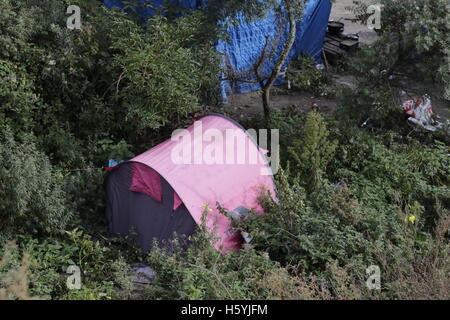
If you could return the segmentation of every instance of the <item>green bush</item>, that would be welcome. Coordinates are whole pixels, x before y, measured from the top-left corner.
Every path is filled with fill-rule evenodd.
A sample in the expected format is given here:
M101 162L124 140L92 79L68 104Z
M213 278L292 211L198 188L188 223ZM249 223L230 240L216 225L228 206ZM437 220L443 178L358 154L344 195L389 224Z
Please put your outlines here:
M171 23L165 17L155 16L149 19L147 26L148 30L144 33L141 27L130 22L120 20L116 22L116 29L123 31L115 37L114 49L121 53L115 56L115 63L122 71L117 84L118 92L127 111L126 118L127 123L141 131L147 129L157 129L167 124L170 119L186 116L200 107L201 90L208 83L214 83L213 79L218 77L214 65L218 66L218 59L214 59L217 55L211 46L196 47L194 36L202 25L200 13L184 16Z
M167 138L174 127L190 121L190 112L217 102L219 65L214 45L219 35L215 19L231 12L246 10L256 16L264 7L236 0L211 2L205 13L193 12L176 19L170 10L143 23L127 10L106 10L100 2L72 0L82 8L83 24L82 30L68 30L65 24L68 0L0 0L0 257L0 299L27 299L36 297L50 299L347 299L368 298L415 299L448 299L450 176L448 148L439 135L421 136L420 141L410 137L395 94L401 83L389 77L391 71L412 62L419 78L437 80L446 89L448 69L443 63L448 57L448 40L443 32L444 0L400 2L384 0L384 36L395 36L396 42L382 40L369 49L363 49L349 61L349 70L355 76L357 89L345 92L337 116L324 117L317 112L305 114L294 108L273 111L268 121L260 117L246 120L246 128L280 128L282 172L276 177L278 204L262 195L261 201L266 213L235 222L234 228L248 233L253 240L241 250L223 255L214 249L209 236L201 226L186 250L175 243L143 253L125 240L106 239L103 182L106 174L100 169L108 159L123 160ZM328 92L329 80L308 57L302 57L291 65L290 76L295 89L322 94ZM158 275L149 286L135 286L131 263L149 262ZM367 291L365 269L371 265L379 265L382 273L382 291ZM80 266L82 273L82 290L68 290L66 269L71 265ZM364 129L355 127L369 118L372 122ZM3 243L14 237L18 247Z
M303 54L302 56L291 62L289 66L288 73L288 78L291 82L292 88L295 90L310 92L320 95L325 95L329 90L330 85L330 81L328 76L326 72L317 68L315 60L309 56Z
M0 247L1 258L0 261L0 301L4 300L21 299L23 300L38 299L29 295L29 282L28 275L29 277L30 260L28 254L24 254L20 261L17 257L17 245L13 242L9 242L4 247Z
M443 98L450 100L450 90L449 61L450 57L449 46L449 39L447 35L449 9L447 0L416 0L408 1L382 0L377 2L381 7L382 25L377 31L382 37L378 42L383 46L392 48L390 55L379 55L378 59L381 64L383 60L388 61L393 58L398 62L419 55L419 60L414 71L416 77L426 77L439 84ZM366 10L369 3L356 0L353 9L360 21L365 23L369 17ZM391 63L390 67L395 66Z
M335 181L347 181L358 198L372 205L379 211L391 207L393 211L397 207L404 208L417 202L425 207L424 220L428 222L427 227L432 226L434 216L436 199L448 206L449 202L449 186L450 178L448 150L443 143L436 141L434 145L426 146L416 141L412 141L408 144L395 142L386 134L386 139L376 138L366 133L350 129L340 131L339 139L342 144L338 149L334 163L330 165L333 173L331 179Z
M55 173L47 157L41 152L36 149L31 137L26 137L24 142L19 142L14 139L11 133L7 132L0 139L0 182L2 189L0 196L0 228L3 234L16 233L47 234L64 232L65 227L72 217L72 213L66 206L66 196L62 188L61 178Z
M33 92L34 88L34 83L23 67L17 67L14 63L0 59L0 131L5 130L6 126L10 127L16 132L23 132L31 129L33 125L33 113L38 110L40 101L38 96Z
M329 132L324 129L324 120L312 119L310 112L305 123L302 119L292 122L296 115L283 114L285 121L283 125L287 139L282 136L281 143L286 142L290 153L285 154L292 166L277 176L277 195L279 203L263 197L265 214L261 216L256 215L235 223L235 228L249 234L252 239L251 245L255 250L268 253L271 259L279 262L284 266L294 265L300 274L317 277L327 289L325 296L337 298L391 298L406 297L406 292L415 297L425 297L427 289L432 297L447 298L443 289L448 283L444 278L448 246L448 231L445 226L448 221L450 167L447 146L439 141L429 145L391 132L380 135L371 134L362 129L349 126L344 122L328 122L333 125ZM365 269L371 265L379 265L385 275L383 290L374 296L365 289ZM310 170L319 170L321 178L317 184L318 188L311 188L311 179L315 176ZM337 147L333 156L326 156L329 146ZM314 120L315 125L306 130L306 123ZM420 287L416 295L412 294L414 285ZM415 266L405 271L406 264ZM339 143L330 143L335 139Z
M288 150L294 161L295 169L298 169L299 173L304 179L304 184L310 192L318 188L329 163L332 158L337 145L336 141L329 141L328 136L330 135L323 117L319 112L309 112L301 131L301 138L293 140Z
M352 264L356 268L362 268L364 264L367 240L357 229L358 221L348 221L347 217L340 216L336 208L326 210L330 205L322 202L323 207L318 211L308 200L306 191L300 186L298 177L290 183L289 173L284 172L279 175L277 187L279 204L274 203L268 199L264 199L265 214L261 216L256 215L241 222L237 227L246 232L253 238L252 245L258 250L263 250L268 252L271 258L285 265L294 265L299 267L300 272L305 274L323 271L327 264L336 261L341 265ZM345 214L359 215L360 205L346 206L334 204L339 208L352 209Z
M177 243L173 244L174 252L168 253L166 249L162 249L157 245L149 252L147 260L156 272L156 277L147 291L146 299L279 299L283 298L288 299L299 298L294 280L290 278L288 272L273 261L263 252L258 252L250 248L246 250L228 252L225 256L213 248L210 241L210 236L201 230L194 237L187 251L181 250Z
M121 299L127 295L118 289L124 287L130 291L130 260L137 259L132 250L128 248L128 253L125 257L118 246L111 247L112 243L103 241L94 241L92 237L79 230L68 231L63 237L53 237L43 240L39 240L28 235L18 237L16 249L11 252L8 263L0 267L0 279L7 278L10 273L15 273L20 268L22 256L26 256L29 294L45 299ZM69 266L78 266L81 271L81 290L69 290L66 284L69 276L66 272ZM0 247L0 253L8 252L8 245ZM0 288L4 288L6 284L0 281Z

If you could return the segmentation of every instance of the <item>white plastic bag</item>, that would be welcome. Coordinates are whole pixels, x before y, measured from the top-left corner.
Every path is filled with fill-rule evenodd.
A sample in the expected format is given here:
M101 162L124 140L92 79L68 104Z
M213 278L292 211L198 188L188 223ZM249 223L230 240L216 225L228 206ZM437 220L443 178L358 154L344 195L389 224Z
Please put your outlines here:
M428 131L437 131L438 127L433 119L433 111L430 98L426 95L418 98L416 101L412 100L405 101L402 106L403 111L411 117L408 118L408 122L415 126L420 127Z

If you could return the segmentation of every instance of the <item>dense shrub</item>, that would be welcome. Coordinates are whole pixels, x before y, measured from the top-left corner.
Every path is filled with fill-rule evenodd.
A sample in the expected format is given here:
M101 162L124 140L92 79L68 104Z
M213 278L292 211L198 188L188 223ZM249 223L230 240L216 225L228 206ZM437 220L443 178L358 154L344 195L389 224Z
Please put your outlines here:
M181 250L176 243L172 246L176 250L171 254L155 245L153 250L149 254L147 260L157 273L152 286L147 289L147 298L152 299L291 299L300 298L300 293L293 278L290 277L286 269L281 268L277 262L272 261L266 253L256 251L250 248L236 252L230 252L224 255L214 249L211 243L211 238L202 228L193 238L189 248L185 251Z
M412 141L408 144L395 142L389 134L381 138L377 138L356 129L348 129L340 132L339 139L343 143L339 148L333 165L332 180L337 181L345 181L350 184L352 189L358 198L373 206L378 210L386 210L390 205L393 211L397 207L402 209L412 206L417 202L425 208L423 219L431 223L428 227L432 226L434 220L436 200L440 201L448 207L449 203L449 180L450 176L448 150L444 144L437 141L434 145L425 146L416 141Z
M22 132L31 129L33 125L33 113L38 109L39 99L37 95L33 92L34 84L30 77L26 72L23 67L17 67L14 63L0 59L0 77L2 80L0 83L0 130L4 130L7 126L12 128L16 132Z
M317 68L317 64L314 59L307 55L303 55L290 63L288 71L288 78L290 81L293 89L301 91L312 92L316 94L320 94L325 95L330 87L331 83L329 76L325 71Z
M23 255L20 261L14 257L17 248L15 242L10 242L0 249L1 256L0 263L0 300L20 299L25 300L35 299L38 297L31 297L29 293L29 284L28 280L30 263L28 254Z
M27 293L31 296L36 296L43 299L87 299L91 300L108 299L121 299L127 296L122 292L124 287L129 287L132 281L129 263L138 258L138 252L129 247L125 256L122 251L119 244L111 241L95 240L80 230L68 231L64 237L51 237L44 240L39 240L28 235L18 237L17 244L13 249L9 244L0 247L1 256L5 255L5 262L0 265L0 288L8 289L7 284L11 276L19 272L22 264L26 266L27 283ZM78 266L81 271L81 290L70 290L67 286L67 280L70 275L67 271L69 266ZM26 258L22 262L22 257Z
M0 125L4 122L19 121L25 122L43 140L57 132L79 139L85 149L92 140L111 139L117 143L122 139L135 142L144 135L151 135L152 130L178 120L204 104L217 102L219 66L216 53L213 48L214 39L205 40L200 34L206 18L200 13L187 15L171 23L163 16L156 16L144 24L139 24L131 17L117 10L107 11L101 3L93 4L87 1L75 1L70 3L80 5L83 17L81 30L71 30L66 27L66 1L51 0L39 1L32 0L13 2L9 0L2 0L0 4L2 25L2 40L6 45L0 54L2 79L13 79L0 85L0 101L4 100L0 115ZM39 96L39 109L35 106ZM19 122L15 126L23 129Z
M210 58L217 56L212 47L203 46L199 48L192 46L195 42L194 36L201 25L199 14L191 14L178 19L170 24L165 17L156 16L148 21L148 29L145 34L140 27L131 23L117 22L116 27L121 31L113 47L122 54L116 55L115 62L123 71L118 81L118 92L127 110L126 120L130 125L135 126L137 130L156 129L166 124L171 119L178 117L185 117L190 113L199 108L202 85L217 77L217 73L205 71L204 63L209 63L210 70L214 70L214 65L218 66L218 60Z
M311 113L302 127L297 129L298 143L292 143L292 139L279 141L289 141L291 160L299 160L291 168L277 175L277 203L263 197L265 214L238 221L234 227L247 233L253 238L252 245L257 251L267 252L271 258L285 266L296 265L301 275L314 275L323 281L332 297L338 298L373 297L365 288L365 269L371 265L379 265L384 275L383 290L377 294L377 298L406 298L406 291L413 297L425 297L427 289L433 297L445 299L448 295L444 293L449 282L442 277L447 272L448 228L449 186L450 168L447 147L438 141L434 144L425 146L412 139L404 139L393 133L377 136L343 123L335 123L328 138L310 128L311 138L305 139L306 123L311 122ZM303 150L324 150L333 138L338 140L336 152L328 164L316 166L306 158L301 161L299 155L309 155ZM309 169L315 168L321 171L322 178L317 188L310 188L312 175L309 170L302 170L302 165ZM344 291L336 290L336 280L349 284ZM314 119L315 128L324 127L324 119ZM415 296L412 292L413 284L421 288ZM319 140L324 138L320 148L314 148ZM407 264L414 266L405 269ZM341 278L332 280L336 276Z
M100 2L74 0L69 3L82 6L83 29L70 31L65 25L68 0L0 0L0 299L50 298L55 299L264 299L449 298L448 256L449 248L450 166L447 147L437 135L428 135L419 141L406 135L396 93L398 83L391 76L393 70L412 60L419 76L427 75L445 86L449 69L442 63L448 56L448 39L442 36L444 1L384 1L385 28L380 32L399 40L378 42L370 49L364 49L351 59L349 69L356 79L357 90L345 92L338 115L326 117L317 112L303 114L295 107L273 111L269 120L258 117L246 120L245 126L257 129L270 127L280 129L282 171L277 177L277 204L262 195L261 200L266 213L236 222L234 227L249 234L253 240L243 250L222 255L213 248L209 235L200 227L187 249L181 249L177 242L169 245L171 251L158 247L145 254L128 242L105 238L103 183L106 174L101 169L108 159L123 160L167 138L174 127L191 122L190 112L217 102L218 57L213 48L219 32L215 20L244 9L255 17L265 9L255 3L261 1L210 1L205 14L196 11L175 19L174 12L167 11L144 22L128 11L104 9ZM324 93L329 79L306 57L291 65L294 89ZM131 264L144 261L149 262L157 274L151 285L136 287ZM382 273L382 291L369 292L366 286L366 267L378 265ZM82 268L82 290L68 290L66 269L71 265ZM371 125L363 128L356 127L368 119ZM406 9L406 14L398 17L399 8ZM4 242L17 239L17 246ZM428 72L419 66L430 66Z
M351 264L360 271L367 259L364 255L367 247L367 240L357 228L357 222L340 215L337 209L346 210L350 207L352 211L346 211L347 215L359 215L360 207L343 204L334 204L335 208L328 210L325 206L318 211L307 199L307 194L296 179L291 184L288 172L280 173L277 189L278 191L279 205L265 199L265 214L261 216L254 216L240 223L237 227L247 232L253 239L252 244L258 250L267 251L272 259L279 261L284 265L294 265L299 267L301 272L306 273L323 271L327 264L338 261L341 266ZM330 206L324 202L323 205Z
M333 156L336 146L336 141L329 141L328 137L329 135L324 119L318 112L310 112L307 116L301 131L301 139L294 139L288 149L294 161L295 167L304 178L304 185L311 191L312 191L318 188L324 173Z
M73 213L66 207L66 197L62 187L62 180L55 174L47 156L38 150L29 135L23 142L19 142L14 139L11 133L6 132L0 139L0 183L2 190L0 197L0 230L3 236L11 232L16 233L46 234L63 232Z
M406 1L382 0L375 3L381 6L382 26L377 31L382 37L378 43L390 48L390 55L379 55L378 61L389 61L394 58L396 63L412 58L415 66L415 77L426 77L440 85L442 96L450 100L449 51L449 40L447 35L448 27L448 17L449 11L448 2L444 0L416 0ZM353 8L358 19L364 23L370 17L367 13L367 7L370 3L357 0ZM396 65L391 63L390 68Z

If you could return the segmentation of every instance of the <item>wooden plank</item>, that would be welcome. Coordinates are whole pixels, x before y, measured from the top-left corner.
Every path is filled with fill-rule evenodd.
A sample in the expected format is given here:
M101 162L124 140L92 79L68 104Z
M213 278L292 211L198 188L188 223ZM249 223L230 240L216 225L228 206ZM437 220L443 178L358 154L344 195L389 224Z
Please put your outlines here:
M339 48L341 44L339 42L335 41L328 41L324 42L327 43L329 45L334 46Z
M327 43L325 43L323 47L325 51L325 52L330 53L334 55L343 55L347 52L338 47L331 45L330 45Z
M341 42L341 45L348 47L351 47L358 44L359 42L355 40L347 39L349 40L345 40Z
M344 39L338 36L328 35L327 34L325 38L327 41L327 39L340 42L344 40Z
M351 39L347 39L336 35L326 34L324 45L324 50L332 54L341 56L353 51L358 47L359 41Z

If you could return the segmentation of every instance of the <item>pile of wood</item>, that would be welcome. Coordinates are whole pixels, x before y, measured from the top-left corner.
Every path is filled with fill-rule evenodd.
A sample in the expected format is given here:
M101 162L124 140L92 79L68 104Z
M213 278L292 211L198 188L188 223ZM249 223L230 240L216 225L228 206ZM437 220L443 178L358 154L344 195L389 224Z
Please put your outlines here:
M344 34L344 25L345 24L333 21L330 21L325 39L323 48L327 58L332 61L338 58L346 55L358 49L359 45L359 39L358 35L354 34ZM342 26L340 28L336 27L338 23Z

